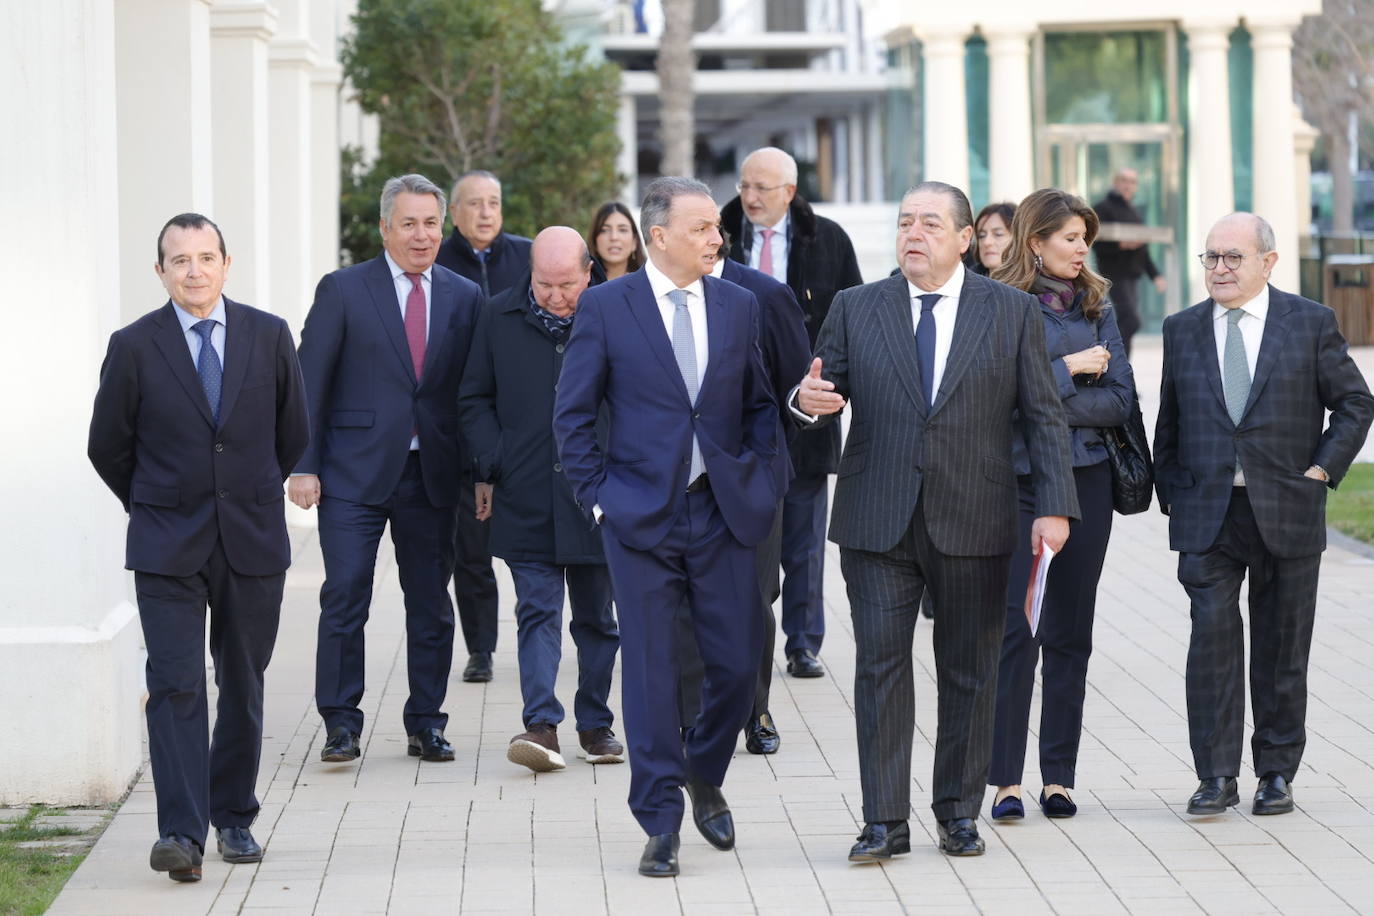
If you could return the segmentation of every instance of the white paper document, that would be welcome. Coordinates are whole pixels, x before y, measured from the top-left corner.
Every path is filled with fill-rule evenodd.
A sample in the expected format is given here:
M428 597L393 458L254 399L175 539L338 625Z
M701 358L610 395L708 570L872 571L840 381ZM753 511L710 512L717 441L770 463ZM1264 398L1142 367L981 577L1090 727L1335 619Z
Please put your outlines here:
M1034 559L1028 582L1025 605L1025 611L1032 635L1037 635L1040 621L1049 568L1052 560L1056 552L1042 541L1040 554Z

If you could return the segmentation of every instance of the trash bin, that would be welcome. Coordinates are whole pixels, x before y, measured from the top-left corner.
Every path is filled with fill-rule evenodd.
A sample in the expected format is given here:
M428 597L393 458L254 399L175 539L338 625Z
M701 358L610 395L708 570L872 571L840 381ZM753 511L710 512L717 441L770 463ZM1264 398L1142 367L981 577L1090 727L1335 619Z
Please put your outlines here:
M1359 346L1374 344L1374 254L1338 254L1328 256L1325 264L1324 291L1325 304L1335 311L1340 330L1350 345Z

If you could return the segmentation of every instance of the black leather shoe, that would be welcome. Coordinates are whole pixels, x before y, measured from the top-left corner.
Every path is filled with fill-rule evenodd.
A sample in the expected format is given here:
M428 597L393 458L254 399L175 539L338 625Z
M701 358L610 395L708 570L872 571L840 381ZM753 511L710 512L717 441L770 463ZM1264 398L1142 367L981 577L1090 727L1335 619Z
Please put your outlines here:
M889 859L893 856L910 852L910 832L907 820L896 822L872 822L866 823L854 846L850 850L849 861L857 863L869 863Z
M355 761L360 756L359 735L350 731L347 727L341 726L329 730L325 745L321 752L321 761L335 763Z
M750 720L744 728L746 749L749 753L759 755L769 755L774 754L778 751L780 744L780 738L770 714L766 712L757 717Z
M823 676L824 669L810 649L798 649L789 654L788 658L787 671L790 676L800 678L815 678Z
M1253 815L1273 815L1293 812L1294 804L1291 786L1281 774L1272 773L1261 776L1254 798L1252 811Z
M692 802L693 821L701 834L711 845L721 850L729 850L734 846L735 838L732 814L720 788L692 776L686 787Z
M409 756L419 756L423 761L440 762L453 761L455 757L454 750L450 743L446 740L442 731L438 728L426 728L409 737L407 751Z
M470 655L462 676L463 681L473 683L490 682L493 678L492 657L490 652L475 652Z
M226 827L217 829L217 847L224 861L232 863L254 863L262 860L264 851L247 827Z
M1239 799L1237 781L1234 777L1211 777L1200 780L1198 788L1189 799L1186 812L1191 815L1213 815L1225 813L1228 807L1238 805Z
M680 874L677 856L680 841L678 832L649 837L638 866L639 874L652 877L671 877Z
M1042 790L1039 799L1039 803L1043 813L1049 818L1067 818L1075 816L1078 809L1076 804L1066 795L1058 792L1048 795Z
M985 851L985 843L979 836L975 820L971 818L956 818L937 822L939 848L949 856L973 856L982 855Z
M200 850L188 840L179 837L160 838L153 846L150 855L150 866L154 871L167 872L171 880L186 883L201 881L203 856Z

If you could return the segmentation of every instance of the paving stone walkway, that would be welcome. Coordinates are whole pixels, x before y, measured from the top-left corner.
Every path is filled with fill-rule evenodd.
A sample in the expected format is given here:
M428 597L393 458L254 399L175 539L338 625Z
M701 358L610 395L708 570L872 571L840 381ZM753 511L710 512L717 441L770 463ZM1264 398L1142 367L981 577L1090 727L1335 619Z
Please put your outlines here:
M774 758L737 753L724 790L735 813L739 843L731 853L716 852L687 825L677 880L650 880L634 873L643 838L627 809L628 766L589 766L568 752L568 769L539 777L505 761L505 745L521 728L510 579L500 565L503 622L494 682L478 686L451 681L447 706L457 762L428 765L406 755L400 711L406 694L401 603L394 562L384 551L368 639L365 753L358 766L323 765L317 758L323 735L311 698L315 619L322 565L313 531L293 530L298 559L288 578L280 639L269 677L258 836L269 848L263 864L231 866L209 856L199 885L175 885L145 864L156 831L152 785L147 773L50 911L55 916L130 914L513 914L967 913L1010 914L1339 913L1374 911L1374 558L1336 546L1325 554L1311 667L1308 750L1295 788L1299 811L1283 817L1254 818L1246 805L1216 819L1189 819L1181 810L1195 784L1187 741L1183 677L1189 620L1162 516L1154 511L1116 521L1099 598L1074 819L1050 821L1033 809L1040 786L1034 758L1027 761L1027 819L1007 825L981 820L989 851L982 858L951 860L938 853L928 803L935 723L931 626L923 621L916 635L917 727L913 772L913 853L881 866L850 866L845 857L861 819L853 712L854 645L835 547L829 546L825 678L799 681L777 672L771 708L784 738ZM1145 338L1135 357L1147 414L1154 413L1160 344ZM576 680L567 640L559 693L568 703ZM1255 785L1247 772L1241 784L1245 801ZM562 731L565 747L576 744L570 724ZM1359 353L1369 371L1374 349Z

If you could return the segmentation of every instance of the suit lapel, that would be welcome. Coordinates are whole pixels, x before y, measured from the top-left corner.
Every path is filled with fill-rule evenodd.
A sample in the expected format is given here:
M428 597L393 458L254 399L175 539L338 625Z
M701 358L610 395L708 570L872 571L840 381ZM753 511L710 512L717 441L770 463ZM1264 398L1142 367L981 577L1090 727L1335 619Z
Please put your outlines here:
M424 363L425 369L424 378L431 377L427 367L440 365L451 336L447 332L455 310L450 279L435 267L431 271L431 291L428 329ZM411 365L408 342L405 354L407 365ZM402 334L405 326L402 321Z
M978 344L986 335L986 330L994 311L985 301L978 278L970 272L966 272L957 312L950 349L947 357L938 391L930 411L932 415L940 410L971 365L978 350ZM1037 310L1028 320L1041 320Z
M225 363L219 415L221 426L227 420L239 394L246 374L247 364L251 355L251 329L247 326L248 318L244 308L225 297L226 325Z
M685 400L690 400L656 301L646 277L641 270L626 280L625 296L628 308L655 356Z
M159 329L154 336L154 342L166 360L174 376L181 385L206 422L213 427L214 421L204 390L191 358L185 336L170 300L158 314Z
M921 415L928 413L928 402L918 371L919 354L915 340L910 300L907 293L907 282L904 277L898 276L889 280L882 288L877 309L882 336L890 351L896 374Z
M382 325L412 383L417 381L415 375L393 279L384 256L379 255L373 262L375 266L369 270L366 280L366 286L372 298ZM437 298L431 288L431 300Z
M1212 315L1215 304L1211 298L1202 303L1196 315L1196 323L1192 335L1198 350L1197 357L1208 384L1222 408L1223 414L1227 412L1219 362L1216 350L1216 343Z
M725 300L725 292L712 276L703 277L702 284L708 336L708 355L706 373L699 378L698 393L698 402L710 379L714 376L729 337L729 328L727 324L732 318Z
M1259 351L1257 355L1255 372L1246 402L1245 413L1252 408L1272 373L1280 357L1290 327L1288 318L1291 308L1286 295L1270 287L1269 294L1269 304Z

